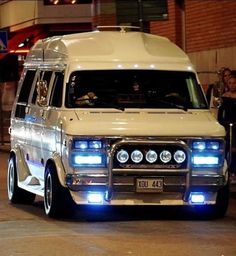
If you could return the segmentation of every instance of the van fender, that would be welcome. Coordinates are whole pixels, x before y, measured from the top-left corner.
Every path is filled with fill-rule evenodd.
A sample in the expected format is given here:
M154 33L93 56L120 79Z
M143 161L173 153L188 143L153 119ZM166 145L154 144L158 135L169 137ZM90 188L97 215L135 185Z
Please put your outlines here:
M18 182L22 182L22 181L26 180L27 177L30 176L30 171L26 163L24 155L22 150L19 145L18 145L11 149L10 153L10 157L15 157L16 170L18 179ZM18 171L21 170L20 172Z
M65 178L66 174L64 166L62 162L62 160L60 154L55 152L52 156L52 159L48 160L47 164L46 165L46 169L49 164L54 164L56 168L57 175L60 183L63 187L67 187L65 182Z

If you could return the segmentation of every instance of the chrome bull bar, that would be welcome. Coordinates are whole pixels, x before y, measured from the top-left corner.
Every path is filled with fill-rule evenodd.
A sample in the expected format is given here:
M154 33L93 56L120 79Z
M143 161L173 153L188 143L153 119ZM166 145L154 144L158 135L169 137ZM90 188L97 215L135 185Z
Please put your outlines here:
M107 202L111 201L113 194L113 160L118 147L125 145L171 145L180 146L184 148L186 150L187 154L187 166L186 171L187 169L186 176L186 188L185 192L183 196L183 200L186 202L188 201L190 193L191 185L192 170L191 167L191 151L188 146L184 141L180 140L173 141L163 140L145 140L124 138L124 139L118 141L113 144L108 151L108 182L107 187L104 198Z

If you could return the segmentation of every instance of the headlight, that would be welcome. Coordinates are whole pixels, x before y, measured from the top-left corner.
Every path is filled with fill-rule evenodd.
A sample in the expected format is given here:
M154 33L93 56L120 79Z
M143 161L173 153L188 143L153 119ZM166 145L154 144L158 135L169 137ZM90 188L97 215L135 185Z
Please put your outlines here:
M149 150L147 153L145 159L146 157L147 162L152 163L153 163L157 160L158 156L156 152L153 150Z
M179 162L179 164L184 162L186 158L186 156L185 152L181 150L177 150L174 154L174 159L178 164Z
M204 150L208 149L211 150L219 150L220 148L220 142L218 141L214 141L208 140L210 141L194 141L192 145L192 148L195 150Z
M205 150L206 148L206 142L204 141L194 141L192 145L193 149L196 150Z
M74 148L77 149L87 149L88 147L88 141L78 140L79 141L74 141Z
M73 142L73 146L71 146L75 149L101 149L102 147L102 141L98 140L74 140Z
M140 163L143 159L143 155L141 151L139 150L134 150L131 154L131 158L134 163Z
M160 158L163 163L167 163L170 162L171 158L172 158L171 153L167 150L163 150L160 154Z
M117 156L116 156L118 161L121 163L126 163L128 161L129 157L129 156L128 152L124 150L120 150L117 154Z
M88 140L74 139L72 142L72 146L70 154L70 163L73 167L90 168L101 168L106 167L107 161L107 157L103 146L103 142L100 140Z
M198 141L200 140L194 141L193 140L192 147L193 151L192 152L192 161L193 167L197 167L202 168L200 167L218 168L222 166L223 166L224 160L224 147L223 140L212 140L208 139L210 140Z

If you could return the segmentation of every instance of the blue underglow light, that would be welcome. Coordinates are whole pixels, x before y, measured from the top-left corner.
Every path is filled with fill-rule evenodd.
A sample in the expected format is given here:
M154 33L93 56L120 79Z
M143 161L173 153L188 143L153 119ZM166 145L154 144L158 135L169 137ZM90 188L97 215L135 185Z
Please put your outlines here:
M103 195L101 193L97 193L95 192L93 193L89 193L87 199L88 199L88 203L92 203L101 204L103 201Z
M201 193L191 193L190 198L192 203L204 203L205 199L205 196Z

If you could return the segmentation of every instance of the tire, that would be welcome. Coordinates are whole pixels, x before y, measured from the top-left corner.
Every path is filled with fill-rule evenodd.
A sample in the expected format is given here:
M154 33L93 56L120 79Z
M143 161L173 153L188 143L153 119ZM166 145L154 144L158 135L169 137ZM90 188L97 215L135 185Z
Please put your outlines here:
M221 218L224 217L227 211L229 203L230 194L230 190L229 181L228 181L227 185L220 189L217 194L216 204L213 206L212 213L213 217L217 218Z
M74 204L68 189L63 187L60 183L58 178L56 169L54 165L49 165L46 169L45 173L45 177L44 198L44 208L46 215L52 218L56 218L63 217L70 215L73 211L73 208Z
M195 207L195 213L197 218L206 219L210 219L223 218L225 215L227 211L229 203L230 193L229 184L229 180L228 183L217 192L217 196L215 205L208 205L204 206L204 205Z
M31 204L34 202L35 198L36 195L32 193L22 189L18 187L17 183L18 179L17 176L17 172L15 158L13 155L9 160L8 164L7 183L7 188L8 198L11 203L18 204Z

